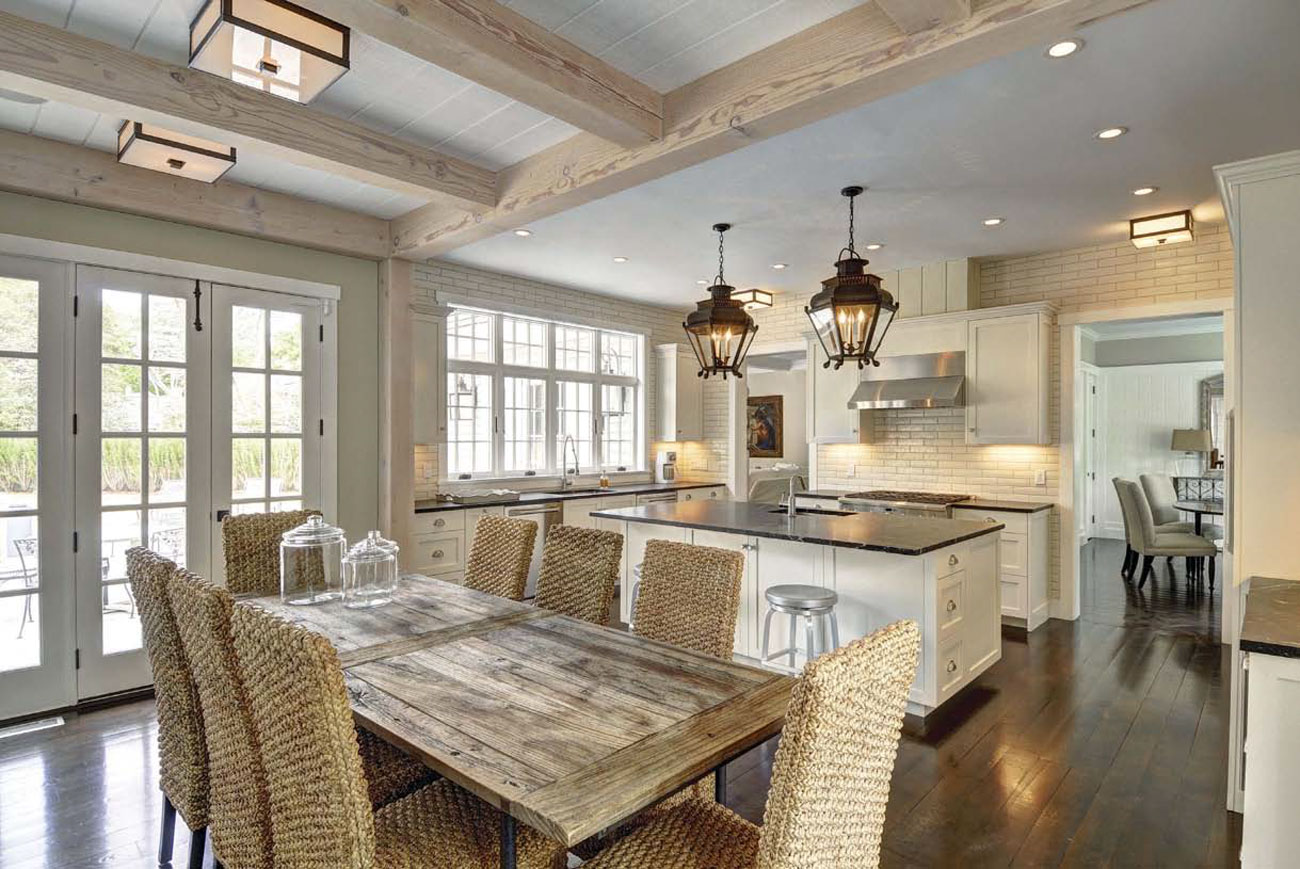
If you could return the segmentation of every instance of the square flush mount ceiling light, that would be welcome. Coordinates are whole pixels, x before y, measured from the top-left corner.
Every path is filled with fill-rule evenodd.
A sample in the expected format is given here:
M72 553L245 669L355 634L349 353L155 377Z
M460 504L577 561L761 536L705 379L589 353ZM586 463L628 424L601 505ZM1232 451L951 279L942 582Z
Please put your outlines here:
M141 122L125 121L118 131L118 160L122 163L208 183L214 182L236 163L236 149L212 141L179 133Z
M1150 216L1130 220L1130 238L1135 247L1144 248L1189 241L1193 240L1193 219L1190 209L1174 212Z
M771 292L754 288L736 291L731 294L732 299L741 302L746 310L752 310L760 308L770 308L773 303L773 296Z
M350 68L350 32L348 28L285 0L208 0L190 26L190 66L301 103L308 103Z

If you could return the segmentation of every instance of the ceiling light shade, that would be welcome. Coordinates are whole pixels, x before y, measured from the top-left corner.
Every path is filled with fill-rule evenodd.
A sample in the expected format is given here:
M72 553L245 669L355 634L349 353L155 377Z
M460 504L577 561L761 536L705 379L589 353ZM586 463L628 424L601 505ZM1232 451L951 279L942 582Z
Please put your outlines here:
M208 0L190 25L190 66L301 103L309 103L348 70L350 65L350 32L348 28L286 0Z
M212 184L236 163L236 149L212 141L167 130L154 125L135 121L125 121L119 129L117 159L121 163Z
M773 296L771 292L755 288L735 291L730 295L733 300L740 301L746 310L754 310L760 308L771 308L773 303Z
M1136 248L1145 248L1190 241L1194 239L1194 222L1190 209L1150 216L1130 220L1130 239Z
M706 379L714 375L743 377L742 366L758 328L742 302L733 297L734 287L726 284L723 272L723 237L731 224L719 223L712 227L719 236L719 269L714 282L709 288L711 298L697 303L697 309L686 316L683 326L700 368L698 375Z
M845 362L856 361L859 369L871 364L879 365L876 355L899 307L890 293L882 288L880 277L865 271L868 261L857 256L853 242L854 219L854 198L864 190L859 185L843 188L841 194L849 199L849 243L836 263L836 275L821 282L823 288L804 309L828 358L822 366L839 369Z

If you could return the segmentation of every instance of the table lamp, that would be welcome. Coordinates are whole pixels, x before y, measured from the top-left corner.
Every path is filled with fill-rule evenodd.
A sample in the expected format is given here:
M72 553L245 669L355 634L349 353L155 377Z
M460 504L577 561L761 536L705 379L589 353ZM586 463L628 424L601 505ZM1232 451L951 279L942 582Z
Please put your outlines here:
M1189 456L1195 453L1208 453L1213 449L1211 431L1202 429L1173 429L1172 433L1170 449L1177 452L1181 452Z

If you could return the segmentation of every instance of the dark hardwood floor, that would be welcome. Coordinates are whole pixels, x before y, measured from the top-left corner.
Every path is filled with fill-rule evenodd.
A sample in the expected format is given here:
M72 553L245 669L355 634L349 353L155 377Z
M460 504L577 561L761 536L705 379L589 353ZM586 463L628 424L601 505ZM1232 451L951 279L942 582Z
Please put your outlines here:
M1084 551L1083 617L1075 623L1051 621L1033 633L1005 630L1002 661L926 723L909 719L896 764L885 838L884 866L1237 866L1240 820L1226 811L1227 653L1218 641L1220 593L1187 586L1181 565L1171 571L1162 563L1142 594L1118 578L1123 545L1097 540ZM156 783L156 733L151 700L75 716L63 728L0 740L0 869L48 867L153 867L161 805ZM775 741L734 762L729 769L729 803L745 816L761 821ZM176 865L181 865L189 837L178 831Z

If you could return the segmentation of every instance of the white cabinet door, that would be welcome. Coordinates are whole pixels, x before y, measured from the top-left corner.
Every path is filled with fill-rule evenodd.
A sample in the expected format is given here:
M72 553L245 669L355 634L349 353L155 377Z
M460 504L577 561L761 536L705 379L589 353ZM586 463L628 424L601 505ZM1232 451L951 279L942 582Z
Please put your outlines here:
M703 386L694 357L684 345L669 344L656 347L658 386L658 417L659 423L658 440L670 442L702 440L703 436Z
M1047 346L1045 321L1038 313L970 321L969 326L967 361L967 442L973 444L1028 444L1045 443L1047 434Z
M469 508L464 510L464 548L465 558L467 562L472 549L479 519L485 516L504 516L504 506L489 506Z
M848 403L859 383L859 373L855 364L847 364L837 370L833 367L824 367L826 356L818 341L811 339L808 350L806 416L807 440L813 443L858 443L860 439L860 413L848 408Z
M414 444L437 444L445 442L447 418L445 400L446 394L444 351L445 318L413 313L411 321L412 339L413 416Z
M602 518L593 518L594 526L590 526L601 530L610 531L620 534L623 538L622 554L618 576L620 589L628 572L628 522L621 520ZM600 509L616 509L635 506L636 500L635 496L615 496L599 500Z
M736 534L697 530L693 531L693 544L742 552L746 558L743 574L733 653L752 658L758 658L758 642L754 628L758 617L757 586L755 572L754 546L757 539Z

